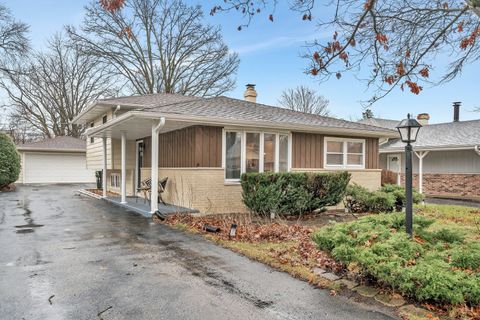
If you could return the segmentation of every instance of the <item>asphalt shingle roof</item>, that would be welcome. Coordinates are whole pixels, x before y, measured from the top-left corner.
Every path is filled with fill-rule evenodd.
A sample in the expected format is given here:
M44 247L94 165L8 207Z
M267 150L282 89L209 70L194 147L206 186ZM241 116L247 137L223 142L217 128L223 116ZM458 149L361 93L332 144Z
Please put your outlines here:
M368 118L357 121L360 123L386 128L394 130L396 130L396 126L401 122L399 120L395 120L378 118Z
M392 131L384 128L335 118L303 113L281 108L225 97L204 98L188 97L177 95L161 95L153 95L133 97L129 97L107 100L112 104L141 104L145 107L136 109L136 110L152 112L161 112L167 114L189 116L197 116L220 120L232 120L246 122L262 122L276 124L314 126L333 128L346 129L383 133L391 135Z
M468 147L480 145L480 120L469 120L471 121L447 122L449 123L430 124L423 126L418 133L417 141L411 145L417 148L447 148ZM405 145L400 139L391 139L386 143L381 145L380 149L384 151L391 150L403 149ZM367 122L391 128L394 123L398 124L400 121L374 118L372 119L365 119L370 121L360 120L364 123Z
M54 150L71 150L86 151L86 141L76 138L68 136L58 136L51 139L47 139L35 142L28 143L17 145L17 149L21 150L24 149L31 149Z
M136 106L139 108L146 108L157 107L162 105L199 100L203 98L190 96L186 96L179 94L150 94L148 95L128 96L122 97L103 99L96 101L100 104L117 106L115 105L123 105Z

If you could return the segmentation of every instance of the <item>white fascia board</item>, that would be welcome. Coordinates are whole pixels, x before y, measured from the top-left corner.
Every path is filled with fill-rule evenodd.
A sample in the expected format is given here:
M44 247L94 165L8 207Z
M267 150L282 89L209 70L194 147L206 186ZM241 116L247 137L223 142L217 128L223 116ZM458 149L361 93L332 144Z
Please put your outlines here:
M373 137L377 138L384 137L391 137L396 138L398 135L396 131L388 132L381 132L365 130L361 130L341 128L320 127L304 125L287 125L283 123L279 123L259 121L248 121L250 122L227 119L218 119L210 117L190 116L162 113L139 111L132 111L132 113L141 114L147 117L151 117L152 114L165 117L169 120L195 123L208 124L220 126L231 125L235 126L259 128L259 127L279 130L283 130L305 132L315 132L341 135L350 134L354 134L363 137Z
M114 107L119 105L123 108L142 108L146 107L142 105L129 104L125 104L111 103L100 101L96 101L88 106L80 113L71 120L70 123L75 124L83 124L88 122L92 120L93 119L85 119L89 112L94 109L98 107L107 108Z
M218 119L210 117L189 116L157 112L141 111L130 111L100 126L89 129L87 129L87 135L93 135L97 134L105 129L126 121L133 117L147 119L157 119L164 117L170 121L174 121L195 123L220 126L238 126L250 128L257 128L261 127L274 129L314 133L318 133L342 135L346 135L351 134L360 137L373 137L377 138L382 137L397 137L397 133L392 131L392 133L387 132L383 133L374 131L323 127L318 127L303 125L292 125L286 126L285 124L259 121L253 122L249 122L226 119Z
M413 146L414 151L447 151L468 150L474 150L475 146L476 145L471 145L473 146L464 146L456 147L452 146L432 147L417 147ZM404 148L394 148L390 149L384 150L379 150L379 153L383 153L385 154L390 153L394 153L405 152Z
M71 149L51 148L45 148L25 147L20 147L16 149L18 150L16 151L27 152L52 152L59 153L63 152L68 153L86 153L86 150L84 149Z

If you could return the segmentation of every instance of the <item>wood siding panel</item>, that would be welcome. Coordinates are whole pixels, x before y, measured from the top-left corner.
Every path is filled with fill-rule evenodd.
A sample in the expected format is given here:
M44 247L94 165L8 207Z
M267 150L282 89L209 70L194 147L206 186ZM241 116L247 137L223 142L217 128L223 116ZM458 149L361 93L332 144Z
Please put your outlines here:
M159 135L159 167L168 168L214 167L221 167L222 131L222 127L194 126L165 133ZM146 137L142 139L145 145L144 160L144 167L151 167L151 137Z
M294 132L292 135L292 168L323 168L323 135L307 133L298 133Z
M323 160L324 152L324 139L325 135L317 134L293 132L292 135L292 168L306 168L310 169L317 168L323 168L324 158ZM379 149L378 138L365 138L365 169L379 169ZM358 139L362 137L340 136L334 136L336 137ZM327 137L335 137L330 135Z

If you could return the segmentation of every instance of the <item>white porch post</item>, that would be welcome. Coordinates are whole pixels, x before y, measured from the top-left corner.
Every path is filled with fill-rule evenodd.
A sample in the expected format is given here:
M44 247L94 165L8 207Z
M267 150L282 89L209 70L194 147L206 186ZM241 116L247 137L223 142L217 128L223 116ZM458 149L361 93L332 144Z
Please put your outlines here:
M151 214L154 214L158 209L158 136L160 129L164 126L165 122L165 118L163 116L158 123L152 123L152 135L151 139L152 143L151 152L151 197L150 201L151 205Z
M419 178L419 191L422 195L423 193L423 161L424 157L428 155L429 151L423 151L419 152L415 152L415 153L419 160L419 174L418 172Z
M102 195L104 199L105 198L107 197L107 138L105 137L102 138L103 156L103 166L102 177L102 181L103 187L102 185L103 193Z
M121 135L121 201L122 205L127 203L126 198L126 132L122 130Z

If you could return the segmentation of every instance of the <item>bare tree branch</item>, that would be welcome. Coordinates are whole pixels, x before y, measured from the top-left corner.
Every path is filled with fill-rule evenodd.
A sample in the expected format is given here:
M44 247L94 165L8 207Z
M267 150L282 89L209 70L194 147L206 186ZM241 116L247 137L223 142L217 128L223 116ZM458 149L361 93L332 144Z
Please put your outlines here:
M0 82L0 87L6 92L9 99L10 117L11 121L21 123L28 123L32 132L41 134L46 137L66 135L80 137L83 133L85 128L69 122L91 102L101 97L111 96L115 94L114 78L110 74L109 67L99 62L95 57L83 55L75 45L69 45L59 33L50 40L46 51L34 53L22 61L17 63L9 70L3 70Z
M29 49L29 42L27 35L29 28L27 24L15 20L8 9L4 6L0 4L0 69L5 69L9 63L18 58L25 56Z
M347 71L366 81L367 87L376 93L366 104L369 105L389 94L394 88L408 89L415 94L421 93L424 84L437 85L450 81L458 76L465 66L480 61L480 0L367 0L363 1L351 0L332 0L328 5L334 7L334 13L330 20L319 21L317 25L319 31L331 31L333 39L326 43L317 40L310 43L304 56L309 62L305 71L321 82L330 79L332 75L339 78ZM252 1L236 0L226 0L224 4L213 7L213 12L234 10L249 13L248 8L259 6L275 7L275 1L256 0ZM310 20L312 14L321 9L315 7L315 0L294 0L291 4L291 9L299 14L303 20ZM448 66L444 68L434 62L439 54L448 58Z
M328 106L329 102L324 96L316 94L315 91L304 86L298 86L297 88L284 90L278 102L280 106L288 109L305 113L318 114L316 115L328 116L329 114Z
M233 89L235 84L234 76L238 68L239 60L237 55L230 53L222 38L219 28L202 24L203 12L199 6L189 6L178 0L125 0L121 10L106 10L96 1L87 6L84 23L80 31L71 27L67 28L69 35L86 54L93 55L114 67L117 75L124 79L132 92L137 94L168 93L177 93L200 96L217 96Z

